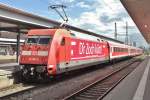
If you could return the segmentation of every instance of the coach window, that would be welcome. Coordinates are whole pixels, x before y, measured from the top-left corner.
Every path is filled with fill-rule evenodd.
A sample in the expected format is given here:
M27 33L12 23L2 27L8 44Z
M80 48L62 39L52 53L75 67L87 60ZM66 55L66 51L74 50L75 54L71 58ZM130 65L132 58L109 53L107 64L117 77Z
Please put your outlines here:
M114 46L113 51L116 52L116 48Z
M121 48L118 48L118 52L121 52Z
M117 47L115 47L114 50L115 52L119 52L119 48Z
M121 48L121 52L124 52L124 48Z
M114 52L117 52L118 51L117 47L114 47Z
M61 45L64 46L65 44L65 38L63 38L61 42Z

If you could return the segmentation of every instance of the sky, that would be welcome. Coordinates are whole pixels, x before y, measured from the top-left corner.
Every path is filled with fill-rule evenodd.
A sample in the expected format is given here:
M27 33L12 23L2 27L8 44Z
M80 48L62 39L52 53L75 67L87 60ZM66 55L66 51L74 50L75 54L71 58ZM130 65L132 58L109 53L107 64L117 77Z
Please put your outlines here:
M0 0L0 3L2 3L25 11L31 13L41 16L51 19L56 20L61 22L62 20L58 15L58 14L51 9L48 9L48 6L56 4L62 4L68 7L65 10L69 19L68 24L87 30L106 36L113 38L114 38L114 25L115 21L117 23L118 39L124 42L125 40L125 32L126 32L125 28L126 22L128 22L129 30L128 28L129 37L129 41L134 42L136 42L137 46L148 46L146 42L142 36L138 29L124 8L119 0Z

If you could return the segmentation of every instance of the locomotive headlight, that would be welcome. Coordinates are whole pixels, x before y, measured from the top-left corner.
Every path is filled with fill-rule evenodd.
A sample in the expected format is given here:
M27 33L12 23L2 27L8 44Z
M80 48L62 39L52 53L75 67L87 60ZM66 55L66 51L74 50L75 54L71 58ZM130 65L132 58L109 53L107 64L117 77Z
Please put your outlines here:
M34 69L32 66L31 68L30 68L32 72Z
M21 70L25 67L21 65L20 68Z
M55 66L53 65L49 65L49 68L53 68Z
M53 73L53 69L54 65L49 65L48 68L48 73L51 74Z

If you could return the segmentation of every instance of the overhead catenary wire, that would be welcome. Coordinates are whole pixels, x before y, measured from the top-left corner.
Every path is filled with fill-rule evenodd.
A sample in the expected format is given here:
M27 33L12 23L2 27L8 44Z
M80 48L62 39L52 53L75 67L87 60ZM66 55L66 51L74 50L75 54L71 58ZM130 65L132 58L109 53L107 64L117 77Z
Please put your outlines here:
M56 4L58 5L51 5L47 8L55 10L57 13L63 20L64 22L59 26L61 27L65 24L63 23L67 23L68 22L68 18L64 9L65 8L67 7L64 5ZM62 10L62 14L60 11L60 10L57 9L61 9ZM65 26L64 25L64 27L65 27Z

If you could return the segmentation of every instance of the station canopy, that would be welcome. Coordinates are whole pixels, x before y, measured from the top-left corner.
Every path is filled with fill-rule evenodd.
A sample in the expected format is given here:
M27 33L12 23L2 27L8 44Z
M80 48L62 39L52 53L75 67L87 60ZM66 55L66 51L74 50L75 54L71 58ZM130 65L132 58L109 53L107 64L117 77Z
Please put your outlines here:
M37 29L42 28L40 29L46 28L50 28L59 26L62 23L53 20L36 15L23 11L19 9L14 8L3 4L0 4L0 31L1 35L5 34L4 35L6 38L8 34L8 38L12 38L14 34L22 33L28 33L26 32L30 29ZM106 40L115 41L115 42L124 43L117 40L97 34L93 32L92 32L79 28L69 25L65 24L65 27L73 31L75 31L85 34L96 36ZM13 35L9 35L11 34L12 34ZM25 36L20 36L23 37ZM11 33L15 33L13 34Z
M3 38L16 38L16 35L19 33L28 33L26 32L30 29L39 28L48 28L54 26L55 26L55 24L51 24L50 20L47 19L47 20L39 16L31 14L15 8L13 8L3 4L0 4L0 37ZM21 39L24 39L25 35L21 34ZM48 22L45 21L49 20L48 21Z
M144 37L149 44L150 42L150 0L121 0L122 3L127 10L129 14L139 29Z

